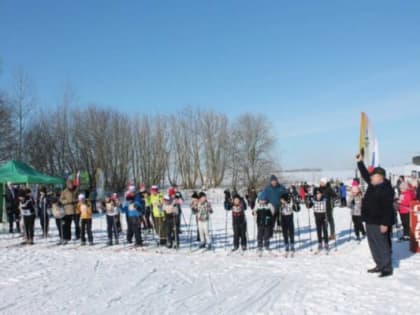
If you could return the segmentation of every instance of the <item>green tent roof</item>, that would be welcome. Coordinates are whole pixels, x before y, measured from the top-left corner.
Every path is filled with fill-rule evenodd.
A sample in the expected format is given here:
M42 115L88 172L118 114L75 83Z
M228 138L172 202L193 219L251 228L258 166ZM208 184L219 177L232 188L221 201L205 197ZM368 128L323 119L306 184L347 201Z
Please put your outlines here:
M11 160L0 167L0 183L5 183L10 182L16 184L64 184L64 179L58 177L54 177L46 175L36 170L25 163L18 161Z

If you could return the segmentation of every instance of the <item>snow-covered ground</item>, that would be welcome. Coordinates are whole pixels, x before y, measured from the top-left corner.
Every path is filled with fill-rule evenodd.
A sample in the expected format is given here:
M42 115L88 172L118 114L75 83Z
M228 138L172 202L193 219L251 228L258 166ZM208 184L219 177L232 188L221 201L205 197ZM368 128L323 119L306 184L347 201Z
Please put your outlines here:
M366 269L373 266L366 240L359 245L353 240L348 242L349 218L349 209L335 208L338 236L338 251L333 249L330 254L314 255L310 250L308 218L307 210L303 209L298 216L301 230L301 242L294 258L284 258L282 247L274 237L272 247L277 255L265 255L260 258L252 250L244 255L228 255L232 240L230 222L228 227L230 244L225 244L225 212L219 203L213 216L215 252L190 252L188 227L183 225L182 247L178 252L165 250L160 253L153 247L142 250L127 249L126 245L106 247L105 222L103 217L95 217L95 246L81 248L76 243L63 247L54 246L57 239L55 228L47 240L37 237L35 246L17 246L22 239L6 234L0 234L0 314L238 314L419 314L416 300L420 289L420 257L409 252L407 243L394 243L394 261L395 273L393 277L381 279L374 275L366 273ZM250 246L254 247L253 219L248 211ZM312 239L315 245L316 237L312 218ZM189 222L190 214L188 209L184 209L185 218ZM145 239L150 245L152 238L149 234ZM40 234L38 221L36 234Z

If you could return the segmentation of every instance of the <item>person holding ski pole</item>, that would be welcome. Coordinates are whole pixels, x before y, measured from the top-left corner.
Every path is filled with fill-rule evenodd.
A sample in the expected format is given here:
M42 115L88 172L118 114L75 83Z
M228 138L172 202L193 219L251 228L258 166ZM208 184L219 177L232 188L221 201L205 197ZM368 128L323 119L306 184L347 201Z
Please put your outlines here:
M351 208L351 210L352 220L357 241L360 242L360 233L364 237L366 234L362 218L362 202L363 196L359 186L357 185L353 185L355 186L352 186L351 194L349 198L348 202Z
M117 218L119 213L119 209L116 203L116 200L111 197L113 196L107 195L105 199L105 209L107 225L107 232L108 240L107 245L112 247L113 243L113 239L115 239L115 244L119 244L119 240L117 226Z
M315 191L315 198L312 203L312 206L315 218L315 222L317 231L318 244L318 248L316 253L319 253L322 249L329 250L329 244L328 231L327 208L327 201L324 197L321 190L317 189Z
M127 218L127 223L128 227L127 232L127 243L131 244L133 241L133 235L135 239L135 246L143 246L141 231L141 225L140 216L141 218L143 208L138 204L135 203L135 197L133 193L127 193L126 196L126 201L121 210L122 212L126 214Z
M210 216L213 212L210 202L207 200L207 196L205 192L200 192L198 196L198 202L192 208L193 212L195 213L197 218L200 237L201 242L199 248L206 248L211 251L212 246L210 234L209 229L209 220Z
M23 217L24 235L25 239L22 244L34 245L34 232L35 214L35 210L33 198L32 198L30 189L22 189L19 194L19 200L20 202L19 207L21 214L22 219Z
M232 211L232 217L233 239L233 244L234 246L232 250L233 252L239 250L239 243L241 243L241 247L244 252L247 248L247 236L246 238L247 230L247 224L245 215L245 211L241 197L238 195L234 195L232 203L226 210L226 204L225 207L226 211Z
M165 217L167 237L166 236L167 242L167 248L169 249L173 248L178 249L179 247L179 232L177 222L177 216L179 215L178 208L176 204L176 201L172 199L169 195L164 195L164 201L162 209L165 213Z
M256 206L252 213L256 217L257 225L257 239L258 245L257 243L259 253L261 254L264 246L265 250L270 251L270 239L272 236L273 223L272 222L275 214L275 210L273 206L268 202L268 198L265 191L259 193L258 197L258 201Z
M294 207L293 196L286 194L281 197L280 204L280 208L282 228L283 238L285 243L285 247L286 255L290 251L294 254L295 248L295 236L294 217L293 213L294 211Z
M85 194L81 194L77 197L79 201L76 207L76 213L80 214L81 222L81 246L86 245L86 235L87 233L89 245L93 245L92 221L92 207L90 202L86 200Z
M56 193L56 195L52 200L52 214L55 219L56 225L59 235L60 241L56 244L59 245L64 245L64 240L63 229L65 213L64 209L61 203L60 202L60 193Z

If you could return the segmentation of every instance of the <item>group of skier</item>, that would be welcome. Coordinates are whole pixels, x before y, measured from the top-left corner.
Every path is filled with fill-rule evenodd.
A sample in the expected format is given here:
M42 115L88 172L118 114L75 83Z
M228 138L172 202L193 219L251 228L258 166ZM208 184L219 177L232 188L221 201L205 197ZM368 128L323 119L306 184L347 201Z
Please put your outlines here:
M48 237L50 212L55 219L59 237L58 245L65 245L72 239L71 226L74 225L74 240L80 240L81 245L94 245L92 226L94 205L98 204L106 218L108 245L118 244L122 232L121 215L125 216L127 229L126 234L126 242L137 246L143 246L144 233L151 234L157 245L178 249L180 244L181 217L188 228L190 247L193 243L193 231L195 226L197 233L198 248L213 249L213 226L211 220L213 210L205 192L194 192L191 197L191 216L188 224L182 213L183 196L173 184L166 194L161 193L156 185L146 189L142 184L138 189L134 186L129 186L121 199L115 194L107 194L101 202L87 198L72 181L68 181L63 191L49 194L44 186L40 188L37 202L33 200L31 189L19 189L9 184L6 195L6 206L9 218L10 232L23 230L24 244L33 244L35 219L38 214L43 237ZM258 252L270 250L270 241L276 233L281 233L286 253L295 253L296 221L298 237L300 237L299 217L294 215L301 210L301 204L305 204L308 211L309 230L311 230L311 210L315 223L318 246L316 252L330 249L329 242L336 240L334 216L333 212L335 201L339 200L342 207L348 205L351 209L351 218L356 238L359 242L367 234L362 217L363 195L359 180L354 179L349 195L344 184L338 186L336 190L331 187L331 183L325 178L321 179L318 187L301 186L298 191L294 185L288 189L279 183L277 176L271 175L269 184L259 192L252 186L243 197L235 191L231 194L229 190L225 191L224 207L226 211L225 235L227 239L228 214L231 216L233 235L233 251L247 251L249 244L248 226L246 210L250 209L254 223L254 238ZM402 177L396 189L398 196L394 201L400 213L404 233L400 240L409 240L408 209L411 201L416 198L415 188ZM310 241L312 244L312 237L310 232Z

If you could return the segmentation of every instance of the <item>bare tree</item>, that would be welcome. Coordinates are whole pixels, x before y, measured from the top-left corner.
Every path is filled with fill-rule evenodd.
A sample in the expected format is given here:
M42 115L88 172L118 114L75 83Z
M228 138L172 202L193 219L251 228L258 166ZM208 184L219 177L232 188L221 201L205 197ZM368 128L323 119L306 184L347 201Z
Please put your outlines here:
M14 119L16 122L17 129L16 142L16 149L15 156L18 160L22 160L24 157L24 149L23 151L24 143L24 133L27 123L28 118L35 105L35 100L32 89L32 84L28 75L21 66L14 75L14 83L11 96L11 100L13 108Z
M14 139L13 140L14 131L13 127L11 107L7 104L6 97L0 93L0 161L4 161L12 157L12 151Z
M271 132L271 128L270 123L266 117L262 115L255 116L250 114L242 114L236 121L233 127L233 144L236 146L235 151L235 157L239 164L234 166L239 168L239 175L237 179L242 178L243 183L246 187L259 186L262 180L265 180L268 174L275 170L275 161L272 155L272 151L274 147L274 138Z

